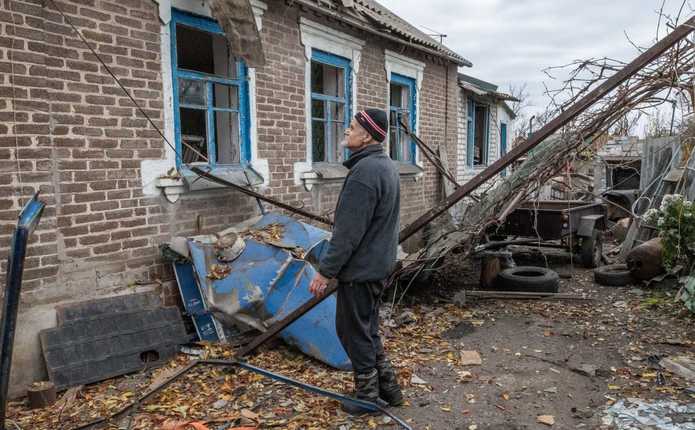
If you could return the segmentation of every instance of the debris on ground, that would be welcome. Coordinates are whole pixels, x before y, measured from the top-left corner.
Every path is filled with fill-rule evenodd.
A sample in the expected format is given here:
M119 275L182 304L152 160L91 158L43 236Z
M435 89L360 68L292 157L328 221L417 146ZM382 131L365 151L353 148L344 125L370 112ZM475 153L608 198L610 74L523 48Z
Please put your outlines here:
M689 381L695 382L695 359L685 356L676 356L674 357L669 357L662 359L659 363L663 368Z
M602 420L603 425L610 426L616 430L633 430L646 428L658 430L695 430L695 404L684 405L669 401L646 402L640 399L630 398L625 400L620 400L606 410L606 414Z

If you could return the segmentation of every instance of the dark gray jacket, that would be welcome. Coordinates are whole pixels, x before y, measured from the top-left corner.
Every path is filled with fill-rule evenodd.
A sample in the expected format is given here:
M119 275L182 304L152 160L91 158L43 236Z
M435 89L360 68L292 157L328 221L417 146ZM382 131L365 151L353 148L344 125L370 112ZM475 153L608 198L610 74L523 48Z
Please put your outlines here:
M319 265L319 271L323 276L349 282L379 281L387 278L394 268L398 243L400 195L399 174L397 167L385 152L380 144L372 144L353 154L344 164L350 171L345 181L338 200L334 219L335 223L332 237Z

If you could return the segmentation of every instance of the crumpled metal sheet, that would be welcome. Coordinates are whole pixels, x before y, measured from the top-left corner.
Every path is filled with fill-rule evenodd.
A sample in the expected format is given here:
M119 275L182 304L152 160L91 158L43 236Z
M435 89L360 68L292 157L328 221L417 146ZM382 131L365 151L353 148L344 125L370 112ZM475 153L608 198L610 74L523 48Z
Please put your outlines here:
M227 264L230 272L223 278L212 279L208 275L209 268L216 264L226 264L220 262L215 251L216 240L209 236L199 236L189 239L190 254L204 300L216 319L226 326L248 326L263 331L275 321L282 319L311 298L308 287L316 272L314 266L297 255L311 254L314 262L320 257L329 236L328 232L279 214L269 213L247 229L234 228L245 241L245 247L237 258ZM295 346L303 352L333 367L347 370L351 368L351 364L337 336L335 326L336 298L332 295L282 331L280 335L286 343Z
M682 405L675 402L661 401L650 403L639 399L630 398L619 401L607 409L602 421L604 425L611 426L617 430L639 430L647 428L658 430L695 430L695 404Z
M233 55L243 58L249 67L260 67L265 65L265 58L261 40L252 8L249 0L210 0L209 4L211 15L215 18L222 28L228 40L231 51Z

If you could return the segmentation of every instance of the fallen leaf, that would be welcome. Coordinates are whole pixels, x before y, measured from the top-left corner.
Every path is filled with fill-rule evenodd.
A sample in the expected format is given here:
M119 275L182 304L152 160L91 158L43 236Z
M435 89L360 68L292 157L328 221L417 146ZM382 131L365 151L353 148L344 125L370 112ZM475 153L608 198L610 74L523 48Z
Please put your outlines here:
M426 385L427 383L426 381L419 377L415 374L414 373L411 377L411 381L410 379L411 384L418 385Z
M537 422L545 425L550 426L554 425L555 421L554 416L550 415L540 415L538 416L537 417Z
M475 365L482 365L482 360L480 354L476 351L460 351L460 365L464 366Z
M259 417L260 416L256 413L248 409L242 409L241 412L241 416L250 420L254 421L258 421Z

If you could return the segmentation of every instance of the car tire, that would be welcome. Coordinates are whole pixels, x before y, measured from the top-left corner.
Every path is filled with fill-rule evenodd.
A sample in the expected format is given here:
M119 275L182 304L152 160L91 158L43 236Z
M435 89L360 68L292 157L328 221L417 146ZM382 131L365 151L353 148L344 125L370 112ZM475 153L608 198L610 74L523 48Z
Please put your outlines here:
M633 283L633 278L626 264L613 264L599 267L594 270L594 279L596 283L606 286L625 286Z
M583 266L587 268L595 268L601 265L603 247L602 242L602 238L599 231L594 230L591 237L581 237L580 254L580 261Z
M559 276L557 272L543 267L525 266L519 266L517 267L509 268L501 271L498 275L495 282L495 289L503 291L541 292L550 293L557 293L559 286Z

